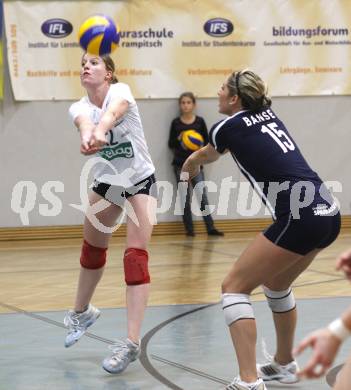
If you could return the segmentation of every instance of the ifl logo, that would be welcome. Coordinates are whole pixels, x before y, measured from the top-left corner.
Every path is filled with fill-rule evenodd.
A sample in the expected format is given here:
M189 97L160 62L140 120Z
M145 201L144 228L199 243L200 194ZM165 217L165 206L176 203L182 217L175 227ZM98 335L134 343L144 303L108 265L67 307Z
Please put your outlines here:
M215 18L208 20L204 25L204 31L209 35L215 37L224 37L229 35L233 32L234 28L234 27L233 23L229 20L222 18Z
M43 34L51 38L62 38L68 36L73 31L73 27L71 23L70 22L63 19L56 18L54 19L50 19L44 22L41 27L41 30Z

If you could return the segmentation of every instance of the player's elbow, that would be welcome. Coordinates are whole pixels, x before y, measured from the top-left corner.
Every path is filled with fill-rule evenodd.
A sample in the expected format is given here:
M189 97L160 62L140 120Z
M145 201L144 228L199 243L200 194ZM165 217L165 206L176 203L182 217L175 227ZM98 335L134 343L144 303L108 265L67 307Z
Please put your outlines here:
M208 151L208 155L207 157L209 162L214 162L219 159L220 156L221 155L214 150L212 152L212 149L209 153Z

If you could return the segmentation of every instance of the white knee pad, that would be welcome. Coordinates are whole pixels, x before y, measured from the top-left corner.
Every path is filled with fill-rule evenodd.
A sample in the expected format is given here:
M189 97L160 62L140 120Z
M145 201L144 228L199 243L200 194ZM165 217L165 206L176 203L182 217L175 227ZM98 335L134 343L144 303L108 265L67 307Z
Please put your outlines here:
M252 306L250 300L249 295L245 294L233 293L223 293L222 296L222 306L225 318L226 324L229 326L235 322L241 319L255 319Z
M284 313L290 311L295 308L296 305L294 295L292 291L291 287L286 290L280 291L275 291L271 290L265 286L262 286L265 295L269 306L273 313Z

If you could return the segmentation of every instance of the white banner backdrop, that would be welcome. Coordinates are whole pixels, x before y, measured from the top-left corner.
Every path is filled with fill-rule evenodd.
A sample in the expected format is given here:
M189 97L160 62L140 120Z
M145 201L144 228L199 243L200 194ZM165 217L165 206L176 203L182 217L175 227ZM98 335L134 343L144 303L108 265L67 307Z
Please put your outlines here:
M83 92L79 80L80 60L83 53L77 42L77 32L81 23L90 15L98 13L109 15L119 24L121 31L120 47L112 56L117 66L117 75L120 80L129 84L136 98L174 98L185 90L194 91L198 97L215 97L220 85L232 71L248 67L259 73L267 82L272 96L351 94L351 1L345 0L237 0L131 0L121 1L5 1L4 6L8 57L12 86L16 100L68 100L81 98Z

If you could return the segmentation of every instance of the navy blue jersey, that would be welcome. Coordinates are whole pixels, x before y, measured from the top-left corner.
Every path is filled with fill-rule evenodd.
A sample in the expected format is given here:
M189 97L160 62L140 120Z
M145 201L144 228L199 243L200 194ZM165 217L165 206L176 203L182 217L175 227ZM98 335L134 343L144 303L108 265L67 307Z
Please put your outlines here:
M299 149L282 122L270 108L255 112L246 110L229 117L214 125L210 130L209 141L214 148L220 153L230 151L239 168L262 198L270 210L274 218L289 213L291 208L290 194L294 184L303 181L312 183L317 199L325 199L331 201L324 187L323 191L324 197L320 197L319 193L322 182L317 173L312 170L302 155ZM302 186L298 201L302 200L305 195L306 188ZM295 189L300 187L296 184Z

